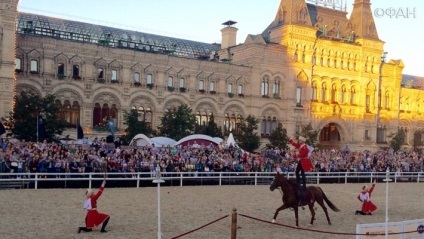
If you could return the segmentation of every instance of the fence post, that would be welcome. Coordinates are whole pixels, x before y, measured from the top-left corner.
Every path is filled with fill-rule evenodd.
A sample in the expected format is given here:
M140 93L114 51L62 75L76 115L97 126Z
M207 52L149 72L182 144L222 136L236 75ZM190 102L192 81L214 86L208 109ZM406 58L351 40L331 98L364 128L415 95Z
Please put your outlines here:
M417 183L421 182L420 181L420 177L421 173L418 173L417 178Z
M183 173L185 172L180 172L180 185L182 188L183 184Z
M236 239L237 235L237 209L235 208L233 208L232 213L231 230L231 239Z
M139 188L140 180L140 172L137 172L137 188Z
M89 178L89 188L92 188L92 174L90 171Z
M35 176L35 187L34 185L35 189L38 189L38 174L36 171Z
M317 184L321 183L320 182L320 172L317 172Z
M256 171L255 174L255 186L257 186L257 176L258 176Z
M348 176L348 171L346 171L345 174L345 184L347 184Z
M222 172L219 172L219 186L223 185L221 184L222 176Z

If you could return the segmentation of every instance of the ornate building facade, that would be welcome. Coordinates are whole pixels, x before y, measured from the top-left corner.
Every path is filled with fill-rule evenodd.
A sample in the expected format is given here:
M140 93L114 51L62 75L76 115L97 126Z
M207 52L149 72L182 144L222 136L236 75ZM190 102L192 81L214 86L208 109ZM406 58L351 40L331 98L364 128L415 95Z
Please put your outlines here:
M188 104L196 115L199 124L207 122L211 114L226 133L237 129L240 120L250 114L261 120L259 131L264 143L280 121L290 136L310 122L313 127L320 130L320 145L331 147L375 147L386 142L389 134L402 128L407 134L406 143L410 145L416 136L421 143L421 135L416 133L424 127L424 93L416 83L408 85L408 79L415 77L401 75L404 66L401 60L384 60L383 41L379 39L372 13L370 0L355 0L353 10L349 18L344 10L314 4L304 0L287 1L281 0L275 19L261 34L247 36L244 43L236 45L237 29L232 21L226 22L222 32L222 44L210 44L114 28L26 13L17 12L18 0L6 0L1 2L0 15L0 81L0 117L8 116L13 107L13 95L21 91L25 91L42 96L53 93L57 98L57 104L61 106L61 117L66 120L71 128L80 120L86 134L95 134L94 127L103 124L109 118L114 120L118 128L123 129L124 112L134 108L140 112L140 120L147 122L156 129L164 112L183 103Z

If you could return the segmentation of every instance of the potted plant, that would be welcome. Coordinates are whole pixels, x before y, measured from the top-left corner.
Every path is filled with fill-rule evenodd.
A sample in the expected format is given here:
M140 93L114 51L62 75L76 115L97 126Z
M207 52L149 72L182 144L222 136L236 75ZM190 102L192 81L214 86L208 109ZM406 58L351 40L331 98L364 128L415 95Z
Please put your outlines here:
M147 87L151 89L153 88L153 83L148 83L150 84L146 84L146 88Z
M65 75L63 74L58 74L57 77L59 79L64 79L65 77Z
M173 92L175 88L172 86L168 86L167 88L169 92Z
M233 98L234 94L235 93L229 92L228 91L228 96L231 98Z
M179 88L180 92L186 92L186 88L185 87L181 87Z
M97 81L99 83L105 83L105 79L103 78L98 78Z

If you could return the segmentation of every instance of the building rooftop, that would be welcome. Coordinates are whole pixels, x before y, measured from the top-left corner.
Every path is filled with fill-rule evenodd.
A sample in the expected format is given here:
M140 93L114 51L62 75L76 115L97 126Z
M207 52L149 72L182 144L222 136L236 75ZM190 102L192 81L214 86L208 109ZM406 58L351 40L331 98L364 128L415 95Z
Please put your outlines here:
M168 54L183 57L201 59L207 60L212 52L220 50L220 44L213 43L211 44L163 36L135 31L121 29L105 26L63 19L28 13L19 12L18 15L17 32L21 34L28 34L40 36L56 38L56 39L96 44L107 47L126 48L141 51Z
M405 74L403 74L402 77L402 84L401 82L402 87L409 88L419 89L424 90L424 77L417 76Z

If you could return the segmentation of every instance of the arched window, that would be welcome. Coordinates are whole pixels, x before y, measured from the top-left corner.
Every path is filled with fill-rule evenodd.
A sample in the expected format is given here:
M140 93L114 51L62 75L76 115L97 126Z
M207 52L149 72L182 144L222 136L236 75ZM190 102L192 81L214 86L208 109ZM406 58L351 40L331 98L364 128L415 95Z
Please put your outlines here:
M281 80L277 79L274 81L273 88L273 92L274 96L279 96L280 94L280 81Z
M388 92L386 92L384 100L385 104L386 105L384 105L386 109L390 109L390 97Z
M332 87L331 96L331 101L332 103L336 103L337 101L337 90L336 86L334 86Z
M311 95L311 100L316 101L317 101L317 87L315 83L313 83L311 89L312 90Z
M321 101L323 102L327 102L327 88L325 84L322 85L321 94Z
M61 78L65 77L65 64L63 63L58 63L57 68L57 77Z
M264 77L261 84L261 95L264 96L268 96L269 89L268 88L268 83L269 85L268 78L266 77Z
M346 87L344 86L342 86L341 95L341 103L346 103L346 93L347 95L346 91Z
M352 87L351 91L350 104L354 105L355 103L356 105L356 91L354 87Z

